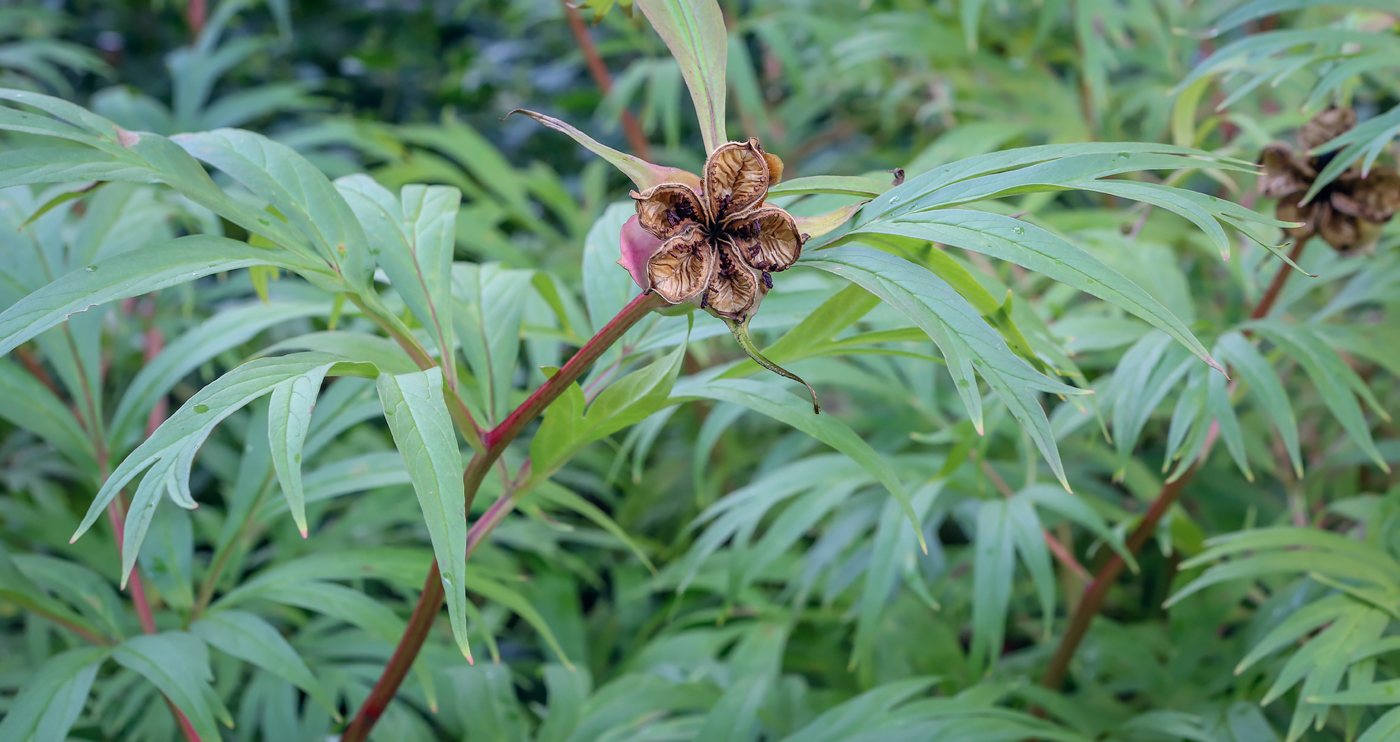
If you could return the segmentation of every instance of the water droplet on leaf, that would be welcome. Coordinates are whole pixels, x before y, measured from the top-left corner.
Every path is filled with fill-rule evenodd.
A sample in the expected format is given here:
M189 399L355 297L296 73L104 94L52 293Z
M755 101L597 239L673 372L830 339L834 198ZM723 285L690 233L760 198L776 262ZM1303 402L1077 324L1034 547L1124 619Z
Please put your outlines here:
M196 414L203 414L209 412L209 406L202 404L198 404L193 407Z
M98 270L98 266L94 265L89 265L84 269L88 272L94 272Z

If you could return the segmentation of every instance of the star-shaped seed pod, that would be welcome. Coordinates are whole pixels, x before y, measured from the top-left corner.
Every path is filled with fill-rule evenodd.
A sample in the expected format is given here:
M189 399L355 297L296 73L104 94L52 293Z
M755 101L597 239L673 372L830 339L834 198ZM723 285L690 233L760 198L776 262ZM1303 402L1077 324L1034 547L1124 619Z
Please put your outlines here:
M764 151L755 137L745 143L731 142L719 147L707 158L698 190L685 182L666 182L630 195L636 200L636 224L658 242L647 241L655 250L645 259L645 286L672 304L694 302L719 317L741 322L750 317L772 285L771 273L789 269L800 255L805 236L800 233L795 219L780 207L763 202L770 186L780 180L783 162L777 157Z
M773 284L772 273L789 269L800 257L804 242L839 228L866 202L851 203L824 215L795 217L765 200L770 187L782 180L783 164L777 156L764 152L757 138L716 145L707 157L702 176L672 167L655 165L602 144L562 120L536 112L516 110L542 124L567 135L626 175L640 190L632 192L637 212L621 227L619 263L643 291L655 293L672 305L697 305L724 321L745 353L764 368L805 385L812 396L814 411L819 412L815 390L800 378L764 357L749 336L748 323Z
M1332 107L1321 112L1305 125L1299 136L1301 149L1297 150L1285 143L1274 143L1264 149L1259 160L1264 170L1258 181L1259 192L1266 198L1277 198L1276 215L1280 220L1302 222L1301 226L1287 229L1288 236L1300 241L1317 235L1340 253L1347 254L1368 250L1378 240L1384 224L1400 210L1400 174L1388 167L1374 166L1365 173L1358 163L1321 188L1306 204L1303 200L1336 152L1310 157L1309 152L1351 129L1356 123L1356 114L1352 108Z

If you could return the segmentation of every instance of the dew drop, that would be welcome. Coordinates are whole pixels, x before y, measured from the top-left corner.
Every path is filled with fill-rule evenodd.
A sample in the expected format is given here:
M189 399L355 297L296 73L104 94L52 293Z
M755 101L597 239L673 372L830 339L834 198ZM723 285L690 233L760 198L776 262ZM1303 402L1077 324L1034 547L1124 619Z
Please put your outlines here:
M301 463L301 454L295 454L293 458L295 463Z
M1125 160L1130 158L1130 154L1121 152L1117 154L1117 159L1125 159Z
M451 573L442 573L441 578L443 584L447 591L451 591L453 588L452 577Z
M88 272L95 272L98 270L98 266L94 265L89 265L84 269Z
M1012 229L1013 233L1017 235L1024 235L1025 231L1024 227L1020 226L1014 226Z
M900 197L894 196L889 199L889 204L894 205L900 203Z
M202 404L198 404L193 407L196 414L203 414L209 412L209 406Z

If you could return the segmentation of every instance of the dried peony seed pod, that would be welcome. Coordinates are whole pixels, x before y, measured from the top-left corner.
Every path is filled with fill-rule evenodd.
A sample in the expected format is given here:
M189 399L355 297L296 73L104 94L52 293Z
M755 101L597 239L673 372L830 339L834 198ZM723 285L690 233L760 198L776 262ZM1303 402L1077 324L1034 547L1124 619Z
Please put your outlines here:
M1356 123L1356 113L1350 108L1332 107L1319 113L1305 125L1299 137L1302 149L1298 150L1284 143L1274 143L1263 149L1259 162L1264 168L1257 185L1262 196L1278 199L1275 216L1285 221L1300 222L1301 226L1287 229L1288 235L1298 241L1318 236L1340 253L1350 254L1368 249L1378 240L1384 224L1400 210L1400 174L1388 167L1376 166L1365 172L1356 164L1319 189L1310 200L1303 202L1334 153L1310 157L1309 152L1351 129Z

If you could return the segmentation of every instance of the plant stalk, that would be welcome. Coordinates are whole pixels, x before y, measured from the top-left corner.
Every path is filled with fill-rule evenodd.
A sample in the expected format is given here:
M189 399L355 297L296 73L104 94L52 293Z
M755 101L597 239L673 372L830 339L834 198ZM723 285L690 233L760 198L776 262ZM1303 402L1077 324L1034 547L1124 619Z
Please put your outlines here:
M534 418L538 416L634 325L665 301L648 292L634 299L569 359L561 369L534 392L499 425L485 434L482 439L485 449L474 456L465 470L463 480L468 512L480 485L506 448ZM363 742L395 696L427 637L445 598L438 565L435 559L431 567L407 627L383 672L351 723L341 737L342 742ZM466 553L469 558L475 549L504 518L515 504L515 494L508 485L500 497L468 531Z
M1121 556L1114 552L1088 585L1041 680L1041 685L1054 691L1061 688L1071 660L1094 618L1101 611L1109 592L1126 566ZM1154 533L1160 521L1190 483L1209 454L1219 434L1218 423L1213 422L1196 462L1180 477L1164 486L1126 542L1129 553L1136 554ZM1294 269L1286 263L1279 266L1277 273L1250 315L1250 320L1258 320L1268 316ZM1294 244L1288 259L1296 263L1309 240L1305 237ZM1238 384L1232 381L1232 391Z

